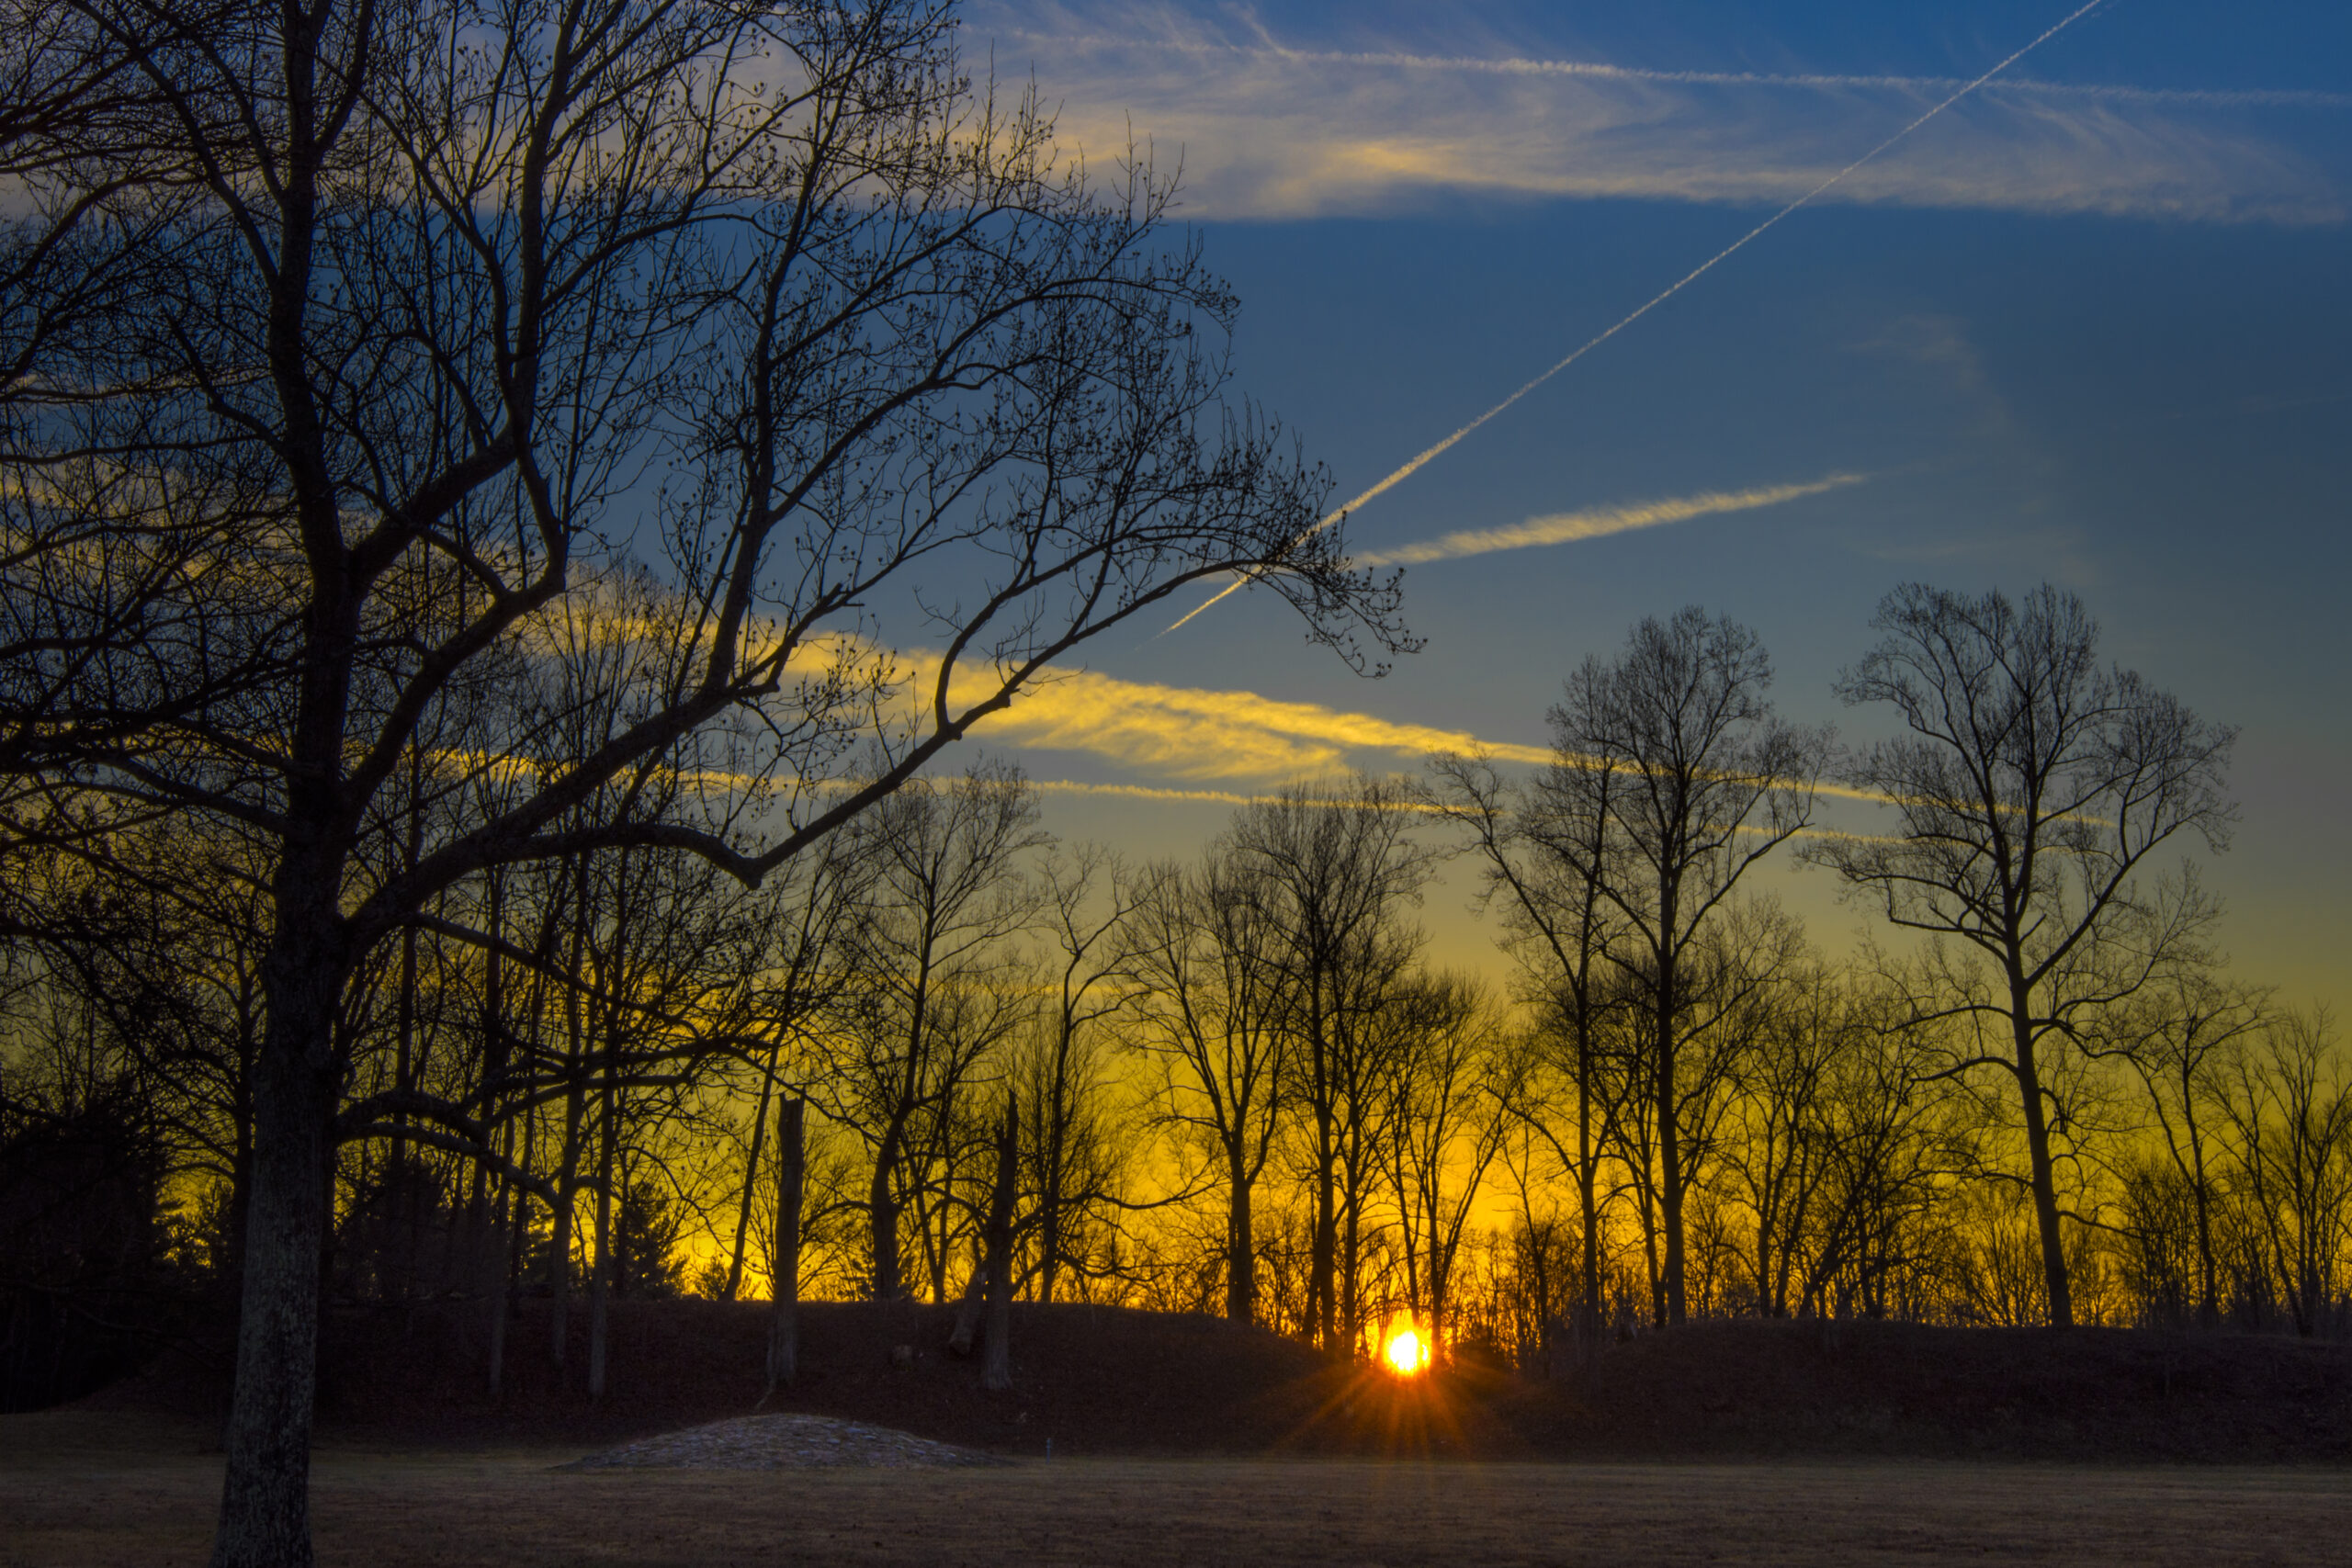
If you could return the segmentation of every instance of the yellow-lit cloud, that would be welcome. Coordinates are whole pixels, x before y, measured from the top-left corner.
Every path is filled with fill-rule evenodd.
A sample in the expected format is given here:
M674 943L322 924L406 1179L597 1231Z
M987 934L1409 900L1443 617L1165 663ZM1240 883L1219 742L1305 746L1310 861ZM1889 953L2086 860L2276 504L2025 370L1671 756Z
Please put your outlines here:
M1686 521L1708 515L1761 508L1862 482L1864 475L1839 472L1814 481L1728 491L1710 491L1685 497L1536 516L1508 527L1457 531L1434 539L1359 556L1358 563L1371 568L1410 565L1508 550L1560 544Z
M1470 732L1391 720L1309 703L1281 701L1244 691L1219 691L1129 681L1085 670L1061 675L1017 697L1012 708L976 726L975 737L1001 747L1085 752L1142 773L1177 780L1276 783L1366 763L1372 756L1409 766L1436 752L1479 753L1510 764L1544 765L1558 759L1552 747L1485 739ZM1244 804L1254 795L1125 785L1058 784L1055 788L1134 795L1139 798L1201 799ZM1877 793L1824 781L1815 789L1824 796L1880 803L1886 798Z
M1487 745L1468 732L1389 720L1307 703L1277 700L1245 691L1220 691L1133 682L1085 670L1058 676L1017 699L1009 711L984 721L974 733L999 745L1088 752L1150 774L1177 779L1280 780L1332 770L1368 751L1414 759L1436 750L1487 750L1509 761L1542 762L1552 755L1547 748L1514 744Z

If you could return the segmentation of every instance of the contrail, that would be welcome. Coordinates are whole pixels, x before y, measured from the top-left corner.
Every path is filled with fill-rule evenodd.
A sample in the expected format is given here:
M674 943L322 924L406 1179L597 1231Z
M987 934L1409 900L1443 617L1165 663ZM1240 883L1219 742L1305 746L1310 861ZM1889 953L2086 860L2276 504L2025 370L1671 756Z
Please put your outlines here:
M1713 491L1684 497L1532 517L1520 524L1499 528L1457 531L1435 539L1357 557L1360 565L1374 567L1417 564L1514 549L1573 542L1725 513L1769 507L1864 481L1865 475L1839 472L1815 481L1757 488L1733 492Z
M1906 125L1741 236L1621 320L1580 345L1484 412L1423 451L1314 525L1300 540L1326 528L1387 491L1679 292L1800 209L1825 193L2107 0L2090 0L1978 76L1965 83ZM1173 632L1251 581L1248 575L1238 575L1234 581L1159 635Z

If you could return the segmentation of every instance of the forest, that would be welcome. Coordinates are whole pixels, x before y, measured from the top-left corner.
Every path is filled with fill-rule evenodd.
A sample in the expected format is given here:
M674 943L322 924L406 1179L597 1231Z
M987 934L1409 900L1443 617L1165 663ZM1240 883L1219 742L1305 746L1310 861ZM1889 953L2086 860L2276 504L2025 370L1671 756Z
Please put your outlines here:
M661 846L595 849L459 881L371 954L335 1021L346 1058L322 1289L331 1302L477 1303L492 1356L561 1354L574 1312L589 1325L582 1386L600 1393L607 1302L684 1293L780 1303L770 1376L791 1376L790 1303L805 1298L963 1302L970 1334L988 1299L1097 1302L1228 1316L1363 1358L1399 1316L1419 1325L1438 1353L1558 1376L1614 1340L1694 1317L1873 1316L1951 1325L2140 1324L2340 1336L2352 1205L2352 1089L2330 1021L2231 973L2193 861L2165 852L2224 835L2226 735L2095 658L2096 627L2073 596L2045 588L2020 604L1907 588L1882 607L1886 639L1847 676L1849 699L1904 704L1907 739L1857 754L1775 716L1755 634L1695 611L1643 624L1566 682L1546 770L1442 754L1416 775L1306 780L1249 804L1189 863L1142 863L1052 838L1020 770L991 761L910 781L757 888ZM109 940L19 942L8 994L5 1155L13 1399L74 1393L177 1312L230 1298L243 1240L268 913L251 850L165 821L112 852L153 873L100 886L61 861L35 897ZM1886 942L1833 957L1746 874L1778 856L1841 880L1885 917ZM1416 912L1448 859L1475 872L1501 978L1431 967ZM498 776L418 757L377 840L395 868L422 816L474 812ZM525 1296L552 1300L555 1345L508 1345L503 1327ZM1817 826L1827 791L1876 795L1875 833ZM601 633L566 651L594 670L623 646ZM1998 726L1958 733L1937 717L1964 709Z
M0 1403L67 1401L208 1326L234 1340L216 1564L304 1564L322 1312L429 1302L480 1315L487 1392L526 1355L603 1393L611 1303L666 1292L768 1301L770 1387L798 1375L797 1303L835 1297L957 1303L990 1386L1001 1386L1013 1302L1104 1301L1259 1325L1349 1359L1408 1315L1439 1356L1558 1376L1627 1337L1706 1317L1880 1315L1942 1324L2169 1324L2340 1335L2352 1190L2352 1087L2328 1016L2230 971L2198 857L2227 846L2232 731L2100 655L2097 623L2075 593L1895 587L1837 687L1868 744L1781 719L1756 630L1668 605L1562 678L1545 766L1442 754L1399 776L1315 776L1251 798L1193 855L1166 864L1052 838L1033 781L986 749L990 728L1122 634L1245 588L1314 650L1366 677L1419 650L1394 558L1357 550L1330 473L1235 380L1238 301L1180 209L1177 153L1058 140L1051 96L992 73L951 0L80 0L11 6L0 33ZM1420 919L1442 880L1476 891L1498 950L1472 974L1433 964ZM1832 882L1877 934L1833 953L1767 886L1785 868ZM553 1337L509 1342L536 1298Z

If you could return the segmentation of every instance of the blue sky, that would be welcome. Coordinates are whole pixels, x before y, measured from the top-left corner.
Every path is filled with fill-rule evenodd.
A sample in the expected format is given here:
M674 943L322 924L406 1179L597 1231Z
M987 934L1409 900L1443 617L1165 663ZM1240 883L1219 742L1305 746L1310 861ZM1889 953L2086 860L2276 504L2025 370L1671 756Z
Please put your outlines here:
M2352 835L2341 806L2352 761L2352 638L2344 607L2352 547L2352 6L2120 1L2094 11L1366 507L1351 523L1359 550L1391 553L1461 532L1511 530L1562 541L1453 555L1408 569L1408 615L1429 647L1372 683L1306 647L1272 596L1238 594L1171 636L1098 644L1085 676L1012 716L992 740L1048 782L1234 795L1334 763L1409 769L1435 736L1536 748L1562 675L1638 618L1696 602L1754 625L1775 655L1783 709L1864 739L1884 721L1836 705L1828 682L1865 645L1876 600L1902 579L2019 592L2046 578L2079 591L2107 626L2109 653L2243 731L2233 779L2247 820L2211 875L2233 904L2227 941L2246 974L2341 1000L2352 908ZM2068 14L2070 5L985 5L967 11L967 48L1008 80L1033 75L1072 143L1100 163L1135 136L1184 176L1184 215L1241 296L1240 389L1280 415L1352 495L1465 422ZM1223 823L1229 806L1067 789L1052 796L1055 827L1148 853L1189 852ZM1779 879L1831 948L1862 925L1815 875ZM1484 940L1442 889L1426 910L1442 956L1474 961Z

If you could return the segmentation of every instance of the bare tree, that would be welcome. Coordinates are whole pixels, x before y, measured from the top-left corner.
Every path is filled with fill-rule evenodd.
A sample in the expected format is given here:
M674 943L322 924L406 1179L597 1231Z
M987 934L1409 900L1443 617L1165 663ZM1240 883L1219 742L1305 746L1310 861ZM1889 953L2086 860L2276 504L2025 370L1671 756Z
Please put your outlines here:
M1607 955L1619 922L1604 889L1603 862L1612 841L1612 796L1621 781L1612 771L1587 779L1577 758L1554 759L1532 792L1521 793L1486 757L1441 754L1430 761L1430 804L1466 834L1484 874L1482 903L1501 901L1506 947L1520 966L1524 999L1537 1010L1536 1059L1518 1080L1513 1107L1556 1157L1577 1189L1581 1252L1574 1333L1579 1364L1587 1364L1598 1344L1600 1317L1600 1173L1609 1113L1602 1101L1602 1034L1629 997L1622 975ZM1557 1124L1557 1086L1565 1088L1574 1120L1573 1134Z
M2277 1016L2263 1032L2258 1043L2233 1053L2223 1103L2232 1148L2260 1233L2299 1336L2321 1333L2341 1292L2346 1248L2352 1240L2352 1082L2324 1010Z
M2065 1062L2050 1058L2084 1038L2100 1011L2142 986L2199 928L2194 908L2163 908L2141 876L2150 855L2184 835L2221 850L2233 817L2222 783L2234 731L2209 724L2135 674L2098 663L2098 626L2075 595L2043 585L2017 604L1996 592L1976 598L1909 583L1886 597L1871 625L1885 637L1838 684L1845 702L1892 704L1909 734L1875 743L1858 759L1852 782L1883 796L1900 825L1890 838L1828 837L1811 852L1898 928L1960 944L1966 960L1933 950L1918 969L1921 1013L1962 1029L1944 1072L2002 1074L2013 1088L2024 1134L2050 1324L2067 1326L2075 1320L2052 1147L2054 1097Z
M2105 1023L2111 1049L2120 1049L2140 1080L2174 1172L2183 1185L2190 1205L2197 1274L2197 1319L2206 1328L2219 1327L2220 1303L2213 1211L2220 1192L2214 1136L2226 1085L2225 1070L2233 1051L2270 1021L2266 991L2222 976L2200 953L2176 957L2154 982Z
M1398 925L1399 908L1426 881L1429 856L1408 836L1410 797L1398 785L1364 776L1343 787L1295 784L1239 811L1227 839L1233 854L1251 874L1244 887L1265 902L1282 967L1283 1027L1294 1042L1284 1056L1293 1087L1287 1095L1307 1120L1304 1157L1314 1205L1308 1307L1317 1343L1328 1351L1352 1352L1358 1337L1357 1244L1365 1204L1378 1175L1376 1129L1382 1039L1374 1017L1409 966L1419 936Z
M1406 1274L1408 1301L1427 1338L1433 1362L1450 1355L1454 1279L1463 1244L1489 1171L1511 1127L1525 1055L1521 1043L1506 1038L1500 1010L1475 981L1461 975L1426 976L1403 989L1390 1013L1398 1043L1387 1071L1388 1109L1384 1152Z
M1147 990L1136 1044L1160 1063L1164 1076L1159 1112L1162 1122L1207 1143L1225 1197L1222 1255L1226 1316L1238 1325L1254 1322L1257 1311L1255 1197L1283 1123L1285 1035L1282 1026L1281 967L1271 898L1251 885L1256 874L1229 848L1213 851L1196 869L1167 868L1152 879L1151 893L1136 912L1136 972Z
M1664 622L1647 618L1636 626L1614 664L1589 659L1571 679L1551 718L1560 765L1548 776L1555 813L1570 823L1598 820L1606 835L1594 868L1602 893L1625 928L1611 960L1643 989L1647 1028L1645 1069L1652 1107L1663 1319L1677 1324L1685 1318L1686 1115L1707 1100L1688 1083L1680 1048L1694 1030L1693 1007L1724 1010L1727 997L1697 997L1689 964L1745 874L1810 822L1817 779L1829 758L1829 737L1781 722L1765 698L1770 665L1755 634L1727 618L1711 620L1694 606Z
M901 1213L911 1201L952 1214L955 1201L945 1184L952 1174L961 1094L984 1055L1009 1037L1026 1015L1009 943L1036 914L1036 896L1019 862L1044 842L1034 800L1016 769L986 763L948 783L916 781L853 825L848 853L871 861L872 889L847 947L858 980L853 1015L831 1032L824 1080L828 1114L855 1130L873 1154L868 1205L873 1300L895 1300L906 1288L900 1258ZM942 1238L929 1241L935 1294L948 1249Z
M851 984L848 942L866 896L870 863L848 852L852 840L843 834L794 865L768 901L774 941L752 1007L752 1036L745 1054L759 1074L722 1296L731 1301L741 1285L755 1193L763 1176L763 1142L771 1101L801 1094L785 1076L796 1066L805 1069L822 1055L811 1037Z
M1313 531L1321 488L1224 400L1214 340L1233 303L1187 251L1156 243L1168 188L1138 167L1107 202L1054 159L1045 117L970 91L952 50L952 10L926 0L805 6L604 1L493 11L436 0L295 7L85 0L43 11L45 61L96 60L90 80L137 82L135 138L73 114L9 117L22 207L41 216L0 240L5 670L12 839L67 842L101 860L114 826L159 808L243 823L266 840L272 906L237 1375L218 1562L308 1562L306 1486L318 1267L332 1127L348 1065L334 1023L360 966L442 891L498 864L626 844L686 848L755 880L888 794L1077 646L1202 577L1240 570L1297 604L1318 637L1343 648L1356 624L1391 646L1392 590L1347 574L1340 536ZM629 725L585 755L526 746L530 784L492 818L443 825L386 881L361 876L371 815L429 717L483 658L517 649L602 567L659 550L668 590L642 634L668 660L639 686ZM880 716L885 763L756 831L714 833L701 821L583 820L578 809L617 776L667 767L719 790L746 771L822 769ZM489 1154L474 1118L441 1106L442 1132ZM944 657L902 671L886 650L913 637ZM888 694L904 674L922 679L917 705ZM441 756L451 771L504 765L493 757Z
M1125 1160L1111 1098L1109 1026L1138 1000L1134 947L1137 907L1151 896L1154 872L1132 878L1107 850L1083 844L1065 856L1050 855L1042 870L1042 919L1053 984L1052 1006L1042 1013L1013 1066L1027 1126L1023 1142L1035 1196L1036 1299L1049 1303L1065 1273L1088 1269L1082 1241L1116 1202Z
M1782 1317L1805 1295L1804 1254L1815 1239L1835 1168L1831 1103L1838 1064L1857 1043L1836 978L1817 964L1804 964L1758 998L1748 1026L1751 1037L1724 1162L1728 1190L1747 1209L1750 1222L1746 1266L1754 1310L1761 1316Z

